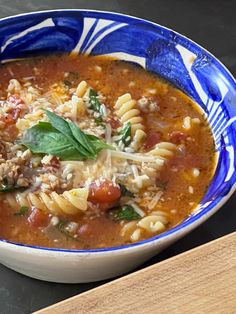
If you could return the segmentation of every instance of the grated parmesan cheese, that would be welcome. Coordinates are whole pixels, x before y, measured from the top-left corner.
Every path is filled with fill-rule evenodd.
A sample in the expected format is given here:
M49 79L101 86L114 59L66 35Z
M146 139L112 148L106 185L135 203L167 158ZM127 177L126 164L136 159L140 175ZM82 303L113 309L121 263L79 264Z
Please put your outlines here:
M118 158L122 159L126 159L135 161L140 162L152 162L157 164L161 166L165 165L164 164L164 160L160 158L157 157L157 158L149 156L138 154L133 154L125 152L117 151L113 151L112 149L111 154L112 156Z
M158 191L152 200L148 205L148 209L152 209L155 208L155 207L159 201L163 194L163 191Z
M137 214L138 214L142 217L146 216L145 215L145 212L136 204L131 201L131 202L128 203L133 207Z
M108 122L106 125L106 130L105 134L106 142L109 144L111 144L111 139L112 129L110 124Z

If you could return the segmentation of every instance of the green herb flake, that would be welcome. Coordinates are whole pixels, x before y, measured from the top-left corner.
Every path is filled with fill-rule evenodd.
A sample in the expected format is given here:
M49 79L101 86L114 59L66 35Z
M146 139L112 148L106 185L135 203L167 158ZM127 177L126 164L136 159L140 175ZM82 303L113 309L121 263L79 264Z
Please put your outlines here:
M103 126L101 127L105 128L105 125L101 117L96 118L94 120L96 125L99 126Z
M62 228L63 230L68 222L64 220L59 220L59 222L56 226L57 228L61 230Z
M119 208L116 208L109 211L109 214L112 219L116 221L123 220L131 221L133 220L137 220L141 218L141 217L134 209L132 205L125 205Z
M15 216L24 216L28 213L29 209L29 207L25 206L21 206L18 212L14 213Z
M97 92L92 89L90 89L89 92L89 101L90 109L95 110L93 111L98 112L101 116L102 114L101 104L100 101L98 100L98 96Z
M124 125L119 133L120 137L119 141L123 141L121 142L126 146L128 146L131 142L131 123L129 122L125 124Z

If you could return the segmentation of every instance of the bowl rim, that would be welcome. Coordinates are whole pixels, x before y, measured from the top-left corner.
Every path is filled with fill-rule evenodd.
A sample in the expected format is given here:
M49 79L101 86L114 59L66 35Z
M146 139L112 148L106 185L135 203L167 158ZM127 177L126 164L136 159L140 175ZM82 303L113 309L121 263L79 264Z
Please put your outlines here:
M104 248L90 249L85 250L81 249L72 249L54 248L23 244L8 240L2 239L0 237L0 246L10 245L12 247L26 249L32 251L36 251L56 253L76 253L80 255L97 253L96 254L112 253L110 252L116 253L121 251L134 250L140 247L147 247L156 245L157 243L165 240L170 241L174 241L180 238L182 234L184 235L193 230L210 217L223 206L236 190L236 178L231 188L225 196L223 196L219 202L209 209L205 208L189 218L184 220L173 228L153 237L134 243L130 244ZM206 54L213 58L213 59L221 68L225 72L228 82L230 80L236 90L236 80L232 74L222 62L205 48L186 36L172 29L157 23L135 16L116 12L100 10L86 9L53 9L51 10L44 10L22 13L5 17L0 19L0 22L31 15L44 14L60 12L84 12L109 15L115 15L137 21L141 21L158 27L178 35L179 37L196 46Z

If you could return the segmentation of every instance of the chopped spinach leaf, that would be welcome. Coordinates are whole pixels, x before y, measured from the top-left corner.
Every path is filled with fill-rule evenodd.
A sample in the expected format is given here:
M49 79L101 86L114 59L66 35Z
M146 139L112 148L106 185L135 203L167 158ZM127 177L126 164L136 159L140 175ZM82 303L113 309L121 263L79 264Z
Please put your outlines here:
M124 125L119 133L120 137L119 141L122 141L125 146L128 146L131 142L131 123L129 122L125 124Z
M103 121L101 117L96 118L94 119L97 126L103 126L101 127L105 128L105 123L104 125Z
M100 102L98 99L98 94L92 89L90 89L89 92L89 101L90 109L95 110L93 111L100 113L98 114L102 115L101 103Z
M21 206L18 212L14 213L15 216L24 216L28 213L29 209L29 207L25 206Z
M130 221L140 219L141 217L134 209L132 205L123 205L122 207L113 209L109 211L109 214L112 219L117 221L122 220L126 220Z

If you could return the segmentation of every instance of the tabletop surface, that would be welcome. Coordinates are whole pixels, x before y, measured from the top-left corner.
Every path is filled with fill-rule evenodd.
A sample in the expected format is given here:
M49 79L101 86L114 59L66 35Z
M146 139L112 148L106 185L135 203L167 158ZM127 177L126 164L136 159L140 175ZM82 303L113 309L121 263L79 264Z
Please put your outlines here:
M235 16L236 2L232 0L221 1L217 0L194 1L186 0L106 0L42 0L38 1L20 0L0 0L0 17L8 16L26 12L59 8L95 9L119 12L147 19L173 29L182 34L192 39L207 49L222 61L229 69L234 76L236 76L236 21ZM55 284L32 279L17 273L0 265L0 314L18 314L29 313L50 305L98 286L108 281L84 284ZM215 215L202 225L188 235L142 266L143 267L147 266L195 247L236 230L236 212L234 204L236 201L236 194L234 194L228 202Z

